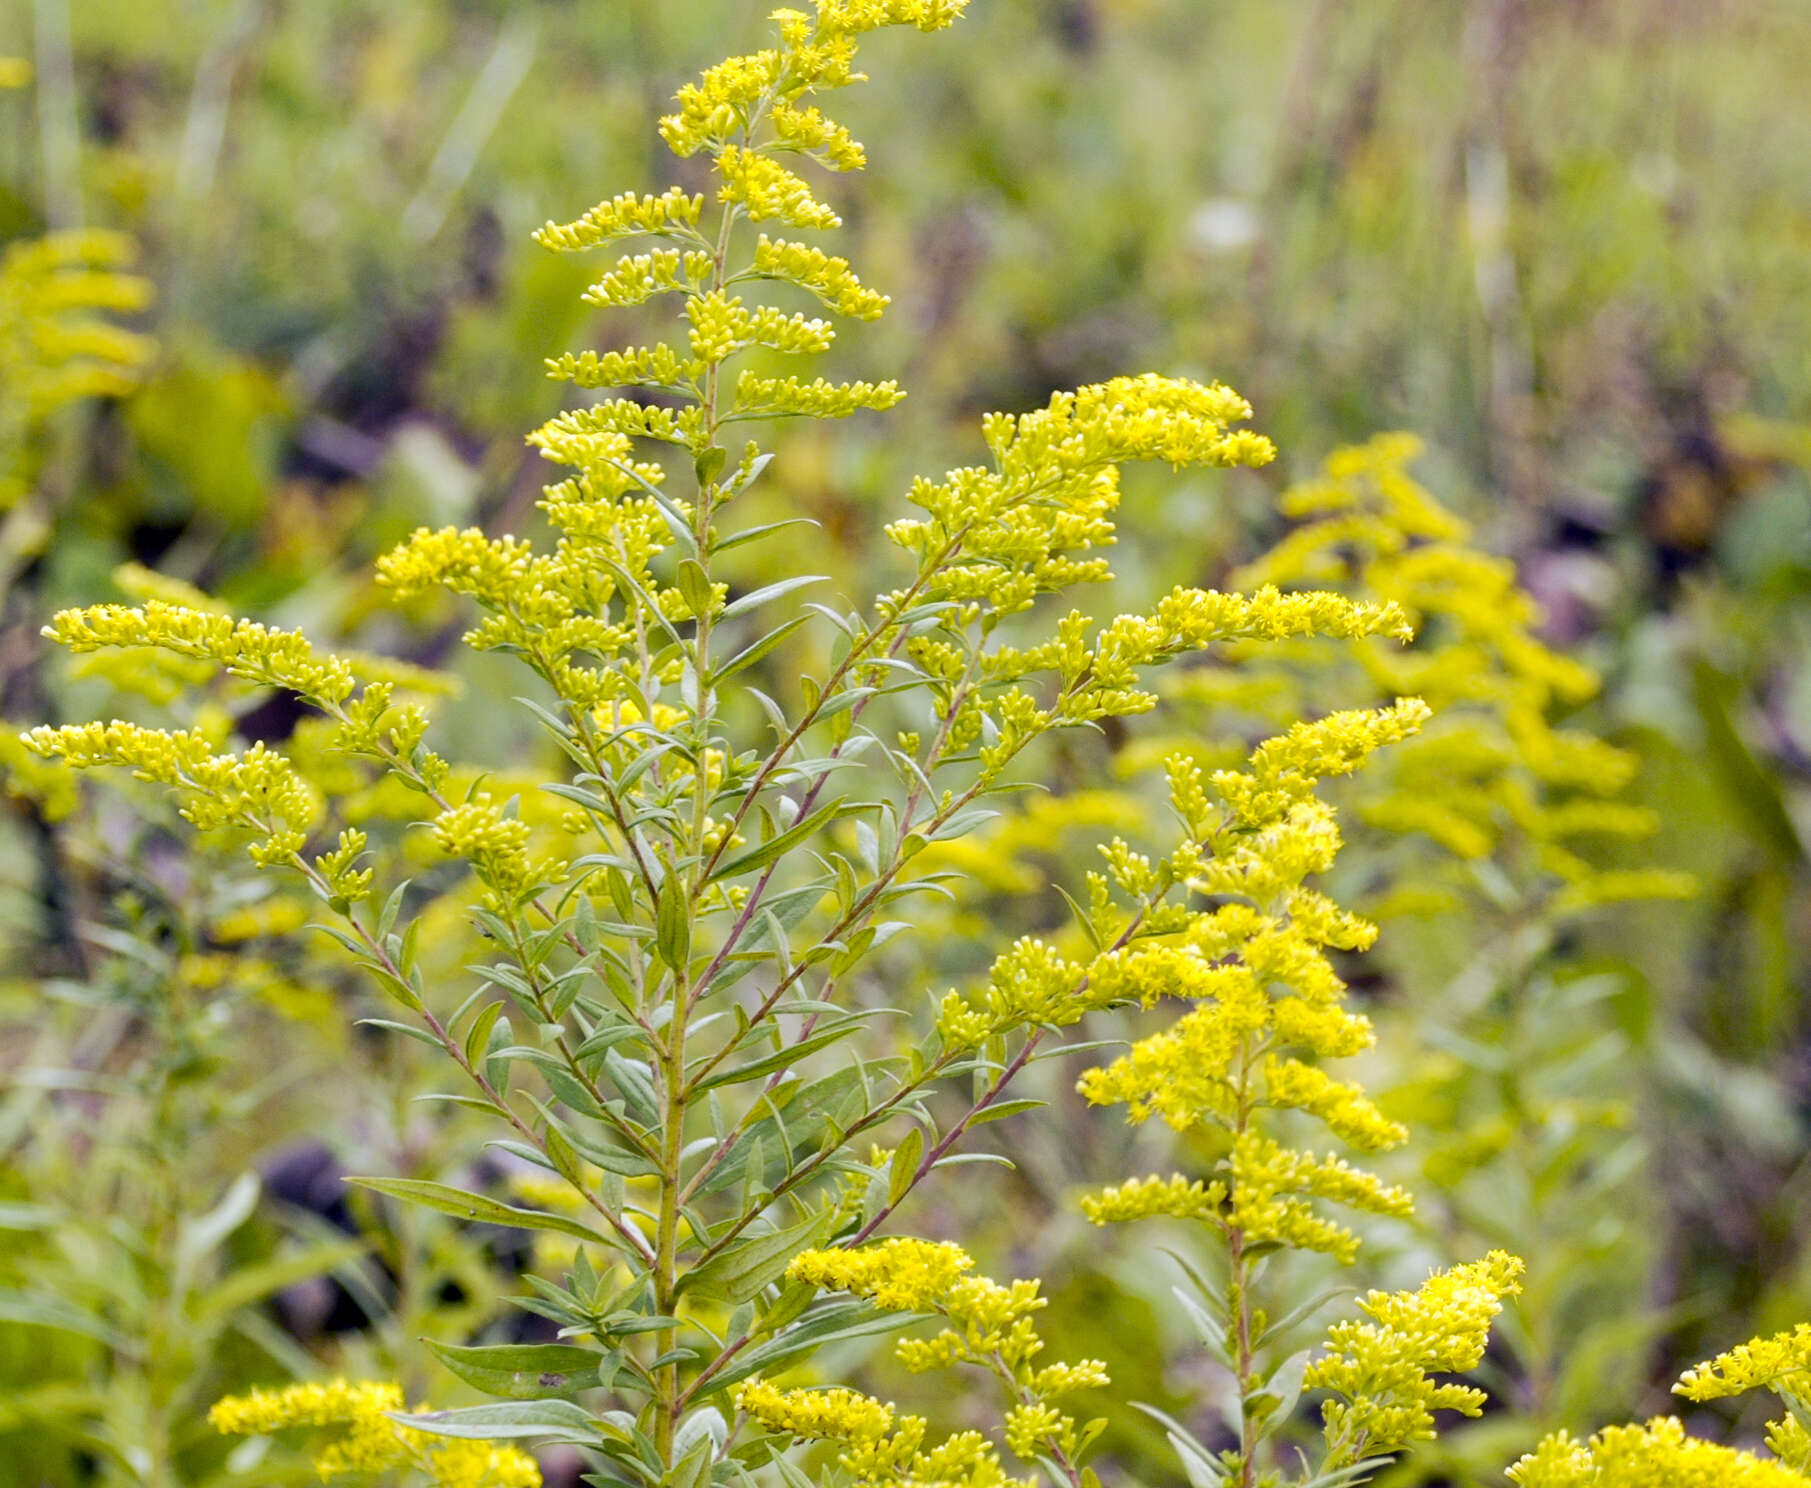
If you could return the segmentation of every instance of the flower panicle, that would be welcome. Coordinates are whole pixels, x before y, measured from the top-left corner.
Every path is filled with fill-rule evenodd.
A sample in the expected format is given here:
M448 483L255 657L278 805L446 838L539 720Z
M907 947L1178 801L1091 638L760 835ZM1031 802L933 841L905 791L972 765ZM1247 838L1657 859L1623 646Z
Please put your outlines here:
M1689 1437L1676 1417L1657 1417L1644 1424L1609 1427L1583 1442L1562 1431L1549 1437L1507 1471L1516 1488L1804 1488L1805 1474L1785 1462Z
M789 1278L867 1298L885 1310L932 1313L948 1325L932 1337L902 1339L895 1356L915 1373L961 1365L980 1368L998 1377L1012 1402L1002 1423L1006 1445L1022 1461L1054 1454L1076 1460L1105 1423L1081 1424L1053 1402L1055 1396L1108 1385L1106 1366L1096 1359L1038 1365L1044 1344L1033 1319L1046 1305L1038 1281L1027 1278L1004 1283L972 1273L973 1261L960 1247L947 1243L897 1238L857 1249L812 1250L795 1257L788 1270ZM923 1484L957 1481L980 1487L1002 1481L997 1453L980 1433L960 1433L927 1453L922 1447L924 1423L916 1417L898 1417L891 1407L845 1390L778 1391L761 1381L744 1384L736 1403L770 1428L803 1438L839 1440L850 1449L841 1460L861 1482L888 1481Z
M224 1397L211 1407L207 1419L222 1434L265 1435L292 1428L337 1428L337 1432L314 1453L314 1466L324 1480L415 1470L438 1488L540 1488L542 1477L534 1459L515 1447L478 1440L434 1436L392 1419L405 1408L402 1388L393 1382L336 1380L292 1384L277 1390L254 1389L245 1395Z
M241 755L215 753L213 742L197 730L160 731L117 720L107 723L36 727L22 736L25 746L44 759L59 759L78 769L114 767L130 769L138 778L175 788L183 800L182 815L201 830L243 830L254 837L247 851L258 866L268 867L292 861L301 851L321 812L318 794L286 757L258 742Z
M1370 1321L1340 1321L1328 1331L1326 1353L1308 1367L1303 1388L1331 1392L1323 1407L1324 1431L1335 1463L1350 1463L1372 1455L1391 1454L1434 1436L1434 1412L1446 1410L1477 1417L1486 1401L1484 1393L1469 1385L1436 1381L1435 1375L1462 1375L1475 1368L1483 1358L1491 1326L1505 1299L1519 1292L1523 1263L1517 1258L1495 1250L1481 1260L1436 1273L1416 1291L1371 1292L1357 1304Z

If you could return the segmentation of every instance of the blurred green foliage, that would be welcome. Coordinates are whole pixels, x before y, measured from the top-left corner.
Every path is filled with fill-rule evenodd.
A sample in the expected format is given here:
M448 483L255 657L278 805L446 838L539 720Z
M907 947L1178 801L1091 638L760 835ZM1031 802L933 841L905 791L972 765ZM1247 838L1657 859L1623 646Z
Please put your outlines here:
M1548 639L1593 661L1608 685L1577 719L1644 756L1634 794L1659 814L1658 837L1617 851L1698 875L1697 900L1606 912L1531 946L1452 918L1391 924L1365 994L1450 1062L1399 1072L1418 1124L1454 1140L1508 1090L1466 1052L1554 1071L1539 1152L1585 1142L1594 1178L1546 1237L1550 1313L1613 1297L1627 1325L1547 1378L1506 1379L1519 1409L1584 1426L1652 1409L1681 1363L1811 1312L1806 1123L1811 1098L1811 302L1811 29L1794 0L1471 0L1343 6L1327 0L978 0L958 47L924 54L895 41L847 116L884 164L850 213L851 254L895 300L895 315L836 356L899 369L912 398L888 423L792 438L757 501L817 519L810 566L852 583L876 554L876 505L914 470L971 456L970 416L1135 365L1235 380L1297 469L1378 428L1413 428L1429 442L1429 478L1546 605ZM663 181L646 123L672 89L768 8L739 0L30 0L0 12L0 52L35 62L35 86L0 94L0 236L13 243L84 225L130 233L156 302L131 322L159 347L134 394L58 413L34 448L33 533L5 518L0 717L32 721L156 707L45 661L35 631L59 603L107 598L115 565L134 558L329 640L440 664L459 628L451 611L384 612L366 579L370 559L418 523L526 524L540 473L521 435L559 402L527 369L587 336L575 307L585 268L532 248L526 234L588 193ZM391 1357L437 1308L470 1322L503 1279L468 1235L411 1233L373 1212L346 1221L383 1268L334 1250L361 1326L294 1337L251 1280L347 1232L256 1197L244 1178L311 1137L353 1169L406 1172L450 1136L451 1115L358 1110L361 1062L409 1052L337 1041L354 991L324 954L281 968L288 1005L244 942L219 940L210 905L257 889L184 882L152 814L69 820L22 800L0 821L0 1009L7 1295L55 1294L87 1321L0 1310L0 1457L46 1483L165 1481L98 1433L321 1358ZM1126 1395L1177 1408L1193 1393L1167 1329L1168 1283L1080 1234L1069 1191L1117 1143L1059 1098L1049 1130L989 1129L1019 1163L1008 1205L937 1191L982 1249L1050 1278L1069 1348L1107 1356ZM1127 485L1126 583L1215 582L1276 536L1267 476ZM478 660L451 726L492 758L533 749L525 719L495 708ZM1121 1422L1106 1441L1120 1468L1146 1482L1173 1476L1159 1431ZM164 1353L169 1310L222 1285L244 1302ZM1484 1422L1441 1472L1479 1484L1514 1450ZM1581 1090L1625 1113L1611 1137L1552 1125ZM1049 926L1062 906L982 892L966 913ZM223 1459L215 1442L168 1453L198 1483ZM205 955L232 965L225 986L177 997ZM295 724L280 708L239 724L280 738ZM1465 1234L1471 1206L1461 1185L1443 1222ZM1052 761L1059 787L1100 761ZM1109 1285L1145 1294L1103 1311Z

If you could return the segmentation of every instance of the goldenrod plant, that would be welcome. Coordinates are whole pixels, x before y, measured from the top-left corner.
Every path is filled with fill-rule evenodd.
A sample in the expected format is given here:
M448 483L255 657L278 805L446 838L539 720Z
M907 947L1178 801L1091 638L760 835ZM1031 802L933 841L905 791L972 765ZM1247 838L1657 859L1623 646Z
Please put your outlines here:
M345 1475L376 1475L411 1469L439 1488L540 1488L541 1474L533 1459L516 1448L420 1432L395 1421L405 1404L402 1389L392 1383L335 1381L292 1385L279 1390L258 1390L217 1401L208 1412L208 1421L222 1433L261 1436L293 1428L333 1428L332 1435L314 1454L314 1466L323 1480Z
M1176 1292L1228 1386L1221 1406L1235 1443L1217 1450L1176 1421L1166 1423L1193 1481L1242 1487L1289 1481L1325 1488L1366 1481L1394 1456L1433 1436L1435 1410L1479 1413L1483 1392L1436 1378L1477 1368L1503 1299L1518 1290L1522 1261L1501 1251L1432 1277L1417 1292L1370 1293L1359 1305L1369 1322L1335 1322L1322 1350L1283 1351L1294 1330L1329 1299L1315 1294L1306 1301L1267 1290L1265 1272L1278 1253L1321 1253L1351 1265L1361 1241L1340 1210L1406 1219L1414 1208L1410 1193L1341 1158L1304 1145L1300 1132L1322 1128L1360 1153L1388 1151L1408 1136L1358 1085L1327 1074L1321 1064L1360 1053L1375 1040L1370 1020L1349 1007L1328 951L1366 949L1376 930L1305 882L1331 868L1341 842L1333 811L1313 794L1322 777L1349 774L1374 751L1419 729L1428 709L1415 699L1373 713L1338 713L1261 744L1245 769L1216 771L1211 783L1223 806L1211 808L1200 767L1182 755L1171 756L1172 805L1186 829L1185 843L1168 866L1204 903L1175 906L1158 929L1173 942L1134 953L1140 999L1148 1004L1166 995L1200 1000L1171 1027L1141 1039L1120 1060L1084 1075L1079 1089L1092 1104L1123 1104L1134 1123L1156 1114L1176 1131L1203 1140L1213 1159L1210 1172L1133 1179L1083 1200L1096 1224L1164 1217L1202 1226L1213 1261ZM1302 1391L1322 1392L1323 1445L1316 1459L1288 1437ZM1155 870L1146 859L1121 859L1111 877L1141 888ZM1108 875L1094 884L1095 903L1108 903Z
M9 511L30 493L39 442L49 421L63 408L91 398L120 397L134 389L150 356L152 344L143 336L119 326L111 316L143 310L149 299L149 283L127 270L136 253L131 239L119 233L96 229L65 231L9 243L0 252L0 511Z
M1266 1321L1258 1272L1278 1249L1353 1258L1359 1238L1336 1208L1401 1217L1408 1194L1296 1136L1316 1123L1359 1151L1391 1147L1401 1133L1361 1091L1321 1068L1370 1042L1326 954L1368 945L1372 929L1310 886L1341 846L1336 820L1315 790L1418 732L1428 709L1414 697L1298 722L1211 777L1182 753L1163 763L1172 821L1156 854L1111 840L1063 938L1022 937L942 1000L902 1000L872 969L941 880L913 860L977 830L1032 780L1042 741L1153 710L1152 669L1231 644L1408 638L1401 606L1318 591L1172 589L1147 608L1098 622L1060 597L1107 579L1122 464L1255 468L1275 453L1231 388L1153 374L1112 378L982 422L986 460L914 482L911 514L891 523L897 582L869 602L802 602L813 576L759 571L774 524L738 525L737 499L762 478L771 454L735 427L886 411L903 395L894 382L811 380L783 371L887 304L842 258L781 233L823 233L840 219L797 167L860 168L863 148L809 100L857 80L856 45L881 27L948 28L963 0L821 0L813 12L778 10L776 44L708 69L659 128L696 188L617 196L539 238L562 253L648 240L601 271L586 298L616 312L676 297L683 336L547 364L590 396L530 436L563 474L543 492L552 541L424 528L379 562L379 579L400 599L449 590L479 610L467 645L511 657L560 766L522 788L450 757L425 696L379 664L169 595L59 613L46 634L78 654L153 651L301 701L312 715L303 745L239 744L225 728L163 729L121 719L32 730L30 748L80 768L117 767L172 790L193 827L311 890L333 936L398 1007L377 1025L430 1046L460 1082L440 1100L486 1119L514 1189L385 1174L354 1180L380 1196L565 1241L557 1274L526 1273L523 1307L556 1329L558 1342L429 1341L450 1372L502 1402L446 1411L404 1410L400 1386L326 1384L219 1406L224 1430L337 1425L323 1469L411 1470L442 1482L519 1484L532 1476L514 1449L433 1444L546 1439L577 1445L606 1481L697 1488L765 1470L796 1488L814 1471L865 1483L1002 1485L1007 1462L1081 1488L1099 1421L1077 1421L1064 1397L1108 1384L1097 1359L1043 1360L1038 1282L987 1280L955 1243L890 1233L925 1180L960 1161L973 1128L1019 1111L1013 1082L1094 1011L1189 999L1192 1010L1083 1082L1088 1097L1218 1134L1213 1174L1114 1186L1091 1202L1098 1220L1166 1214L1204 1225L1226 1263L1208 1318L1234 1381L1235 1446L1216 1457L1185 1447L1196 1480L1253 1488L1295 1468L1282 1443L1300 1388L1324 1393L1319 1488L1354 1483L1432 1431L1432 1412L1480 1408L1468 1372L1521 1263L1494 1253L1404 1294L1372 1293L1316 1359L1270 1360L1292 1296ZM906 1368L972 1370L997 1382L999 1432L951 1431L811 1372L832 1345L924 1324L895 1351ZM410 882L378 816L350 809L366 792L407 798L443 864ZM463 903L483 947L458 986L430 960L434 903Z
M1790 1332L1751 1340L1687 1371L1674 1386L1674 1393L1699 1404L1763 1389L1774 1394L1785 1411L1764 1428L1768 1456L1720 1445L1688 1435L1679 1419L1661 1415L1640 1426L1609 1427L1580 1442L1564 1431L1554 1434L1510 1468L1508 1476L1520 1488L1795 1488L1811 1480L1811 1335L1811 1325L1801 1325Z
M1637 843L1659 827L1655 813L1624 800L1639 760L1564 719L1600 689L1595 672L1540 640L1541 611L1509 560L1492 554L1411 473L1421 442L1395 433L1333 453L1314 476L1286 489L1277 505L1291 526L1268 552L1236 573L1234 582L1329 586L1358 599L1399 604L1418 632L1408 650L1360 641L1332 656L1297 647L1179 676L1178 700L1217 703L1267 719L1300 713L1328 696L1350 701L1414 692L1433 710L1428 725L1344 790L1341 804L1374 830L1358 877L1370 888L1366 911L1393 926L1390 1014L1434 1047L1401 1059L1387 1101L1425 1122L1413 1149L1432 1192L1421 1221L1448 1247L1491 1245L1541 1261L1498 1346L1506 1387L1492 1420L1446 1438L1400 1481L1493 1469L1507 1443L1550 1428L1617 1390L1632 1396L1640 1385L1620 1364L1635 1329L1663 1330L1667 1314L1646 1305L1643 1288L1656 1241L1646 1206L1652 1155L1634 1103L1641 1092L1603 1079L1629 1052L1629 1036L1613 1010L1623 984L1578 959L1576 926L1606 905L1691 894L1690 875L1652 867L1605 867L1605 845Z
M124 328L112 317L142 310L151 298L149 281L128 271L136 250L129 236L92 228L57 232L38 238L19 238L0 245L0 599L9 591L21 566L38 557L49 534L45 503L32 501L47 436L60 412L91 398L119 398L134 389L154 349L148 338ZM20 748L12 728L0 729L0 786L7 794L37 801L48 818L57 820L75 805L67 775ZM0 56L0 92L30 86L33 69L24 59Z
M1637 756L1555 718L1594 697L1602 683L1590 667L1540 640L1541 610L1510 561L1475 546L1469 525L1447 510L1409 472L1422 447L1413 435L1396 433L1332 453L1317 476L1286 489L1278 506L1293 527L1267 554L1236 572L1235 583L1325 587L1399 605L1417 627L1417 645L1408 649L1359 644L1342 652L1335 665L1359 664L1371 692L1387 697L1410 693L1428 702L1436 721L1365 780L1353 809L1370 825L1432 841L1457 865L1474 867L1471 895L1501 894L1499 874L1511 880L1519 918L1557 920L1602 903L1690 894L1690 876L1663 869L1613 870L1593 860L1580 844L1647 837L1659 827L1653 812L1621 800L1639 766ZM1293 679L1267 666L1244 684L1245 700L1292 709L1307 703L1325 658L1302 652ZM1455 893L1417 882L1410 907L1427 913L1460 906Z

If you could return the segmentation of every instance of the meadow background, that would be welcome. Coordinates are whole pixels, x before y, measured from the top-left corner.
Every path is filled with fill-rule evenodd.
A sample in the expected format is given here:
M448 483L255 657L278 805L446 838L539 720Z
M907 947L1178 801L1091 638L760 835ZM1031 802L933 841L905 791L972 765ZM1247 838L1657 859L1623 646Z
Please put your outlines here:
M1391 1481L1486 1483L1545 1428L1650 1414L1681 1365L1811 1312L1811 172L1811 15L1795 0L976 0L961 29L928 45L878 38L867 85L838 102L872 163L847 200L845 251L895 307L836 351L846 375L898 375L911 396L900 412L786 439L765 501L821 523L811 562L860 586L910 476L971 457L976 415L1130 369L1225 378L1253 400L1280 467L1230 480L1128 474L1119 565L1127 585L1214 584L1276 537L1273 492L1342 444L1400 427L1427 441L1420 477L1520 568L1555 642L1601 669L1605 689L1573 720L1638 751L1660 831L1623 858L1696 874L1692 900L1612 908L1537 949L1547 981L1513 976L1519 925L1448 913L1394 917L1358 985L1385 1034L1379 1086L1424 1135L1405 1160L1446 1181L1420 1236L1426 1254L1503 1241L1546 1259L1554 1336L1515 1339L1499 1366L1509 1403ZM534 248L528 232L620 190L659 190L674 172L651 127L677 83L760 35L766 4L697 0L17 0L0 12L0 52L34 63L32 87L0 94L0 242L86 225L129 232L155 300L130 321L157 349L130 395L68 409L34 441L32 490L0 517L0 714L14 726L165 708L170 678L101 676L48 656L37 630L56 607L116 597L114 570L133 561L203 587L242 612L461 674L450 729L473 754L533 760L532 719L495 703L495 667L460 651L453 608L389 609L368 580L371 560L419 524L527 525L543 467L521 436L560 405L542 356L617 341L577 301L591 266ZM458 1112L412 1104L414 1045L352 1024L376 1006L323 945L294 940L248 871L183 860L172 815L149 795L96 791L80 811L0 747L14 785L0 817L0 1459L22 1484L230 1482L290 1468L230 1454L199 1422L216 1394L322 1365L456 1391L413 1340L479 1330L533 1259L513 1236L358 1203L338 1174L427 1171L463 1144ZM1073 1212L1075 1186L1159 1151L1086 1114L1051 1069L1049 1111L986 1131L1017 1172L931 1194L995 1273L1044 1275L1066 1351L1108 1358L1119 1396L1186 1410L1190 1378L1147 1234L1098 1239ZM1160 1430L1134 1416L1108 1439L1117 1471L1138 1482L1176 1481ZM1514 1165L1479 1156L1481 1110L1520 1138ZM278 702L239 722L247 736L285 740L298 720ZM1003 886L987 917L1037 923L1037 898Z

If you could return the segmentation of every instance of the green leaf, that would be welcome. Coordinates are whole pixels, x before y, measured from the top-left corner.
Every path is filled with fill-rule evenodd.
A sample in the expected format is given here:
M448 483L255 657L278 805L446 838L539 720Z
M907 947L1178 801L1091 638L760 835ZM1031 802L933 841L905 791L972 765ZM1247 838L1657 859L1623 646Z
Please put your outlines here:
M391 1412L388 1417L403 1425L435 1435L466 1439L495 1440L554 1436L581 1442L595 1440L597 1431L592 1414L572 1402L554 1399L481 1405L452 1410L423 1413Z
M769 584L737 598L724 609L720 618L727 620L742 615L785 594L806 586L827 581L824 575L798 575Z
M1353 1288L1341 1286L1327 1289L1311 1297L1270 1323L1253 1344L1254 1350L1263 1348L1286 1333L1336 1297L1352 1294Z
M1262 1391L1245 1402L1247 1413L1257 1418L1259 1439L1267 1438L1286 1423L1293 1413L1300 1396L1311 1350L1302 1350L1290 1356L1273 1370Z
M1299 1488L1349 1488L1368 1481L1379 1470L1392 1462L1392 1458L1379 1456L1365 1459L1342 1468L1331 1470L1299 1485Z
M209 1255L249 1218L256 1207L261 1189L256 1173L246 1172L237 1176L213 1208L202 1215L183 1219L179 1227L176 1249L176 1264L179 1270L187 1270Z
M512 1059L508 1052L513 1042L513 1029L508 1016L498 1016L489 1031L483 1069L485 1078L500 1096L507 1091L510 1079Z
M701 487L712 485L727 463L727 451L722 448L712 445L695 457L694 466L695 474Z
M1172 1288L1172 1294L1192 1323L1201 1343L1218 1360L1229 1361L1226 1326L1222 1320L1212 1314L1182 1288Z
M131 1352L131 1344L106 1320L57 1297L6 1289L0 1291L0 1321L35 1325L90 1337L124 1352Z
M502 1013L505 1004L499 1000L491 1003L481 1010L464 1040L463 1049L468 1062L476 1066L488 1049L488 1042L493 1027Z
M379 1193L472 1221L566 1234L596 1243L607 1243L604 1237L579 1222L558 1214L518 1207L439 1183L419 1180L354 1176L345 1181Z
M887 1190L889 1207L897 1205L906 1195L917 1178L918 1168L924 1152L925 1140L923 1130L917 1126L912 1126L895 1149L890 1165Z
M639 1030L632 1024L625 1021L600 1027L584 1040L575 1051L575 1057L582 1061L602 1054L619 1043L640 1037Z
M727 1438L727 1425L719 1411L710 1406L686 1415L675 1434L673 1448L675 1456L683 1458L701 1441L709 1441L713 1451L721 1449Z
M658 1096L646 1061L627 1059L612 1047L604 1055L605 1072L629 1106L642 1121L651 1124L659 1119Z
M1179 1422L1165 1412L1141 1402L1132 1402L1133 1408L1152 1418L1165 1428L1167 1438L1180 1458L1191 1488L1222 1488L1228 1480L1228 1474L1217 1454L1201 1442Z
M740 470L719 488L720 498L727 501L751 487L774 458L773 452L763 452L748 463L745 471ZM781 528L801 524L815 527L821 525L809 518L795 518L748 529L726 538L717 544L716 551L723 551L757 539Z
M373 1017L357 1019L357 1025L380 1028L411 1038L437 1050L444 1048L439 1040L431 1033L425 1029L393 1020Z
M267 1260L232 1272L217 1284L189 1301L188 1315L195 1323L204 1324L229 1317L240 1309L295 1284L331 1273L336 1269L363 1259L368 1253L368 1243L357 1238L312 1245L279 1254Z
M59 1211L44 1205L22 1202L0 1202L0 1230L32 1230L48 1228L62 1218Z
M738 1241L678 1280L677 1291L735 1303L746 1301L781 1274L794 1255L812 1247L827 1234L835 1216L833 1209L827 1209L792 1227Z
M756 869L782 856L793 847L807 840L841 811L843 802L832 801L810 813L785 830L719 866L711 876L713 882Z
M695 559L687 558L679 564L677 579L681 594L694 617L705 615L708 611L711 597L711 584L707 572Z
M747 1082L783 1069L812 1053L850 1035L864 1019L839 1020L832 1028L819 1030L808 1037L783 1046L747 1063L717 1072L699 1083L695 1089L700 1092L722 1086Z
M925 1313L881 1312L868 1303L857 1301L834 1301L807 1311L793 1327L739 1356L734 1364L712 1378L712 1389L723 1389L749 1376L773 1370L802 1355L845 1340L903 1330L932 1315Z
M771 1464L779 1473L786 1488L818 1488L813 1479L787 1458L779 1446L771 1448Z
M688 914L688 898L683 874L671 870L662 882L656 908L656 950L662 961L675 972L683 969L689 957L691 929Z
M807 614L793 617L751 643L710 674L710 685L715 687L768 655L796 630L809 622L811 616Z
M1805 844L1801 842L1777 775L1763 764L1737 729L1732 713L1740 691L1738 683L1701 658L1692 665L1694 698L1705 733L1705 759L1725 787L1726 797L1736 808L1749 834L1781 862L1796 863L1806 856Z
M1075 899L1075 898L1058 884L1056 889L1070 909L1079 927L1095 952L1099 953L1105 949L1099 932L1095 926L1092 918Z
M1006 1118L1030 1110L1044 1107L1048 1102L1033 1098L1020 1098L994 1102L978 1111L968 1121L970 1127Z
M614 1377L621 1358L620 1353L605 1353L563 1344L456 1346L423 1339L429 1349L457 1376L487 1393L521 1401L569 1395L610 1382L603 1375Z

